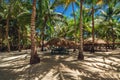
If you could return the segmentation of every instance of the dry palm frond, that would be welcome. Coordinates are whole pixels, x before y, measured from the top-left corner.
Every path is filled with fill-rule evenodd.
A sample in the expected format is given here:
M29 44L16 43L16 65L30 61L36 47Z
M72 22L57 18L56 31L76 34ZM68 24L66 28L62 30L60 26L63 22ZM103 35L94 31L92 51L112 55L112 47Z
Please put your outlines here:
M82 75L81 71L80 73L79 70L70 69L70 68L61 63L60 66L60 71L64 78L64 76L69 76L69 79L72 80L70 79L75 80L81 80L80 76Z
M101 5L103 2L103 0L98 0L97 5Z
M58 74L56 70L52 69L41 80L48 80L49 79L49 80L58 80L58 75L59 75L59 73ZM56 73L57 73L57 74ZM55 75L54 75L55 74Z
M71 2L75 2L77 0L66 0L65 4L66 4L67 7Z

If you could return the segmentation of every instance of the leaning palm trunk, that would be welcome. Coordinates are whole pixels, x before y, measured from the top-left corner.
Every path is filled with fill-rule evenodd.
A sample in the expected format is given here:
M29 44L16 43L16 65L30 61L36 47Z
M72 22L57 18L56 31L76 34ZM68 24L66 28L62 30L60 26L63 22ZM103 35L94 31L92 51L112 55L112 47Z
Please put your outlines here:
M80 0L80 47L79 51L78 60L84 60L83 49L83 32L82 19L82 6L83 0Z
M38 57L36 48L35 39L35 24L36 10L36 0L33 0L32 12L31 19L31 53L30 64L35 64L40 62L40 58Z
M94 7L92 5L92 43L91 52L95 53L93 52L95 52L94 49Z

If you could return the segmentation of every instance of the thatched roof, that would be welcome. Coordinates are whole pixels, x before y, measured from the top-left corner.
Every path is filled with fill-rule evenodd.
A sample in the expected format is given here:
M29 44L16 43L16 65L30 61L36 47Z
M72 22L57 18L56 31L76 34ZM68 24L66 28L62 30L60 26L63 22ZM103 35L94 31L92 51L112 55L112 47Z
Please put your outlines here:
M94 40L95 45L96 44L106 44L106 41L102 39L96 38ZM91 36L90 38L88 38L84 40L84 44L89 44L93 43Z
M76 42L74 42L63 38L54 38L50 40L45 44L45 46L49 45L50 46L55 45L53 46L64 47L74 47L78 45L74 43Z

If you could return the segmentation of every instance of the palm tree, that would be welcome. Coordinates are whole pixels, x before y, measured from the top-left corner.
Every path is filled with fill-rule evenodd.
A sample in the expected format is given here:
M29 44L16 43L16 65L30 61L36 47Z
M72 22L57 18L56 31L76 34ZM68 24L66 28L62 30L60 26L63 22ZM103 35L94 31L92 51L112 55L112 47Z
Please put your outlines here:
M9 53L10 49L10 46L8 40L8 32L9 20L6 20L7 17L9 13L8 12L8 5L6 5L6 3L2 0L1 0L0 5L0 21L1 25L2 25L1 28L2 35L1 38L2 39L1 44L4 44L6 47L7 45L7 50ZM5 27L5 31L4 28L2 26L6 26ZM3 49L3 45L1 46ZM7 23L7 24L6 25L6 23ZM7 27L7 25L8 25L8 26Z
M8 47L7 51L10 52L10 46L8 33L9 31L9 21L10 15L7 16L7 20L6 24L7 22L6 27L6 35L7 45L7 49ZM9 11L8 10L8 12L9 12Z
M95 7L97 4L102 4L103 0L86 0L86 3L92 5L92 12L91 10L92 14L92 41L91 52L95 53L93 52L95 52L94 49L94 38L95 34L94 27L94 19Z
M72 1L72 7L74 19L74 23L75 31L75 43L77 43L77 28L76 19L74 7L74 3ZM76 50L74 47L74 52Z
M14 7L15 9L14 5L16 4L13 4L17 1L11 0L7 2L3 1L2 1L1 5L2 3L3 11L0 12L2 13L0 13L3 19L5 19L6 23L5 28L6 35L5 33L5 41L4 39L6 46L7 44L7 50L9 53L10 49L10 43L9 39L11 39L10 34L10 29L9 31L10 27L10 21L13 20L15 21L14 17L13 19L14 13Z
M9 3L8 8L8 14L6 20L6 24L5 28L6 34L7 48L7 51L10 52L10 48L9 37L9 23L11 12L11 4L13 3L9 2L8 5Z
M31 19L31 53L30 64L40 63L38 62L40 62L40 58L38 57L36 48L35 39L35 24L36 10L36 0L33 0L32 12Z
M91 9L87 7L84 4L82 13L83 12L82 18L83 17L83 39L91 36L90 35L92 33L92 30L91 27L89 26L91 24L91 20L92 19L91 16L90 16L91 14L89 14ZM76 16L78 18L78 20L80 20L80 10L78 10L75 12ZM77 28L77 31L78 32L77 35L80 33L79 31L78 28ZM77 21L77 27L79 25L79 22ZM86 34L84 35L84 34ZM78 36L77 37L78 37ZM84 41L84 40L83 40ZM83 43L84 43L84 42Z
M25 33L22 33L21 29L24 28L25 28L26 25L29 25L30 21L30 17L31 13L30 12L27 8L29 6L30 6L30 4L28 5L27 3L27 6L25 5L23 5L23 2L19 0L15 0L13 4L14 5L13 9L14 8L12 11L12 17L15 22L16 26L14 27L17 28L18 40L17 38L18 44L18 50L21 51L21 43L22 39L21 34L23 34ZM27 30L27 29L23 29L23 31ZM24 21L23 19L24 17ZM25 1L24 3L25 4ZM13 36L14 36L14 35L13 34ZM12 40L12 42L13 42L13 41Z
M60 1L57 0L55 2L54 0L54 5L52 6L55 6L64 5L65 9L64 9L63 13L67 10L70 5L71 4L72 4L72 8L74 20L74 24L75 32L75 39L77 37L76 33L77 35L76 30L77 32L76 28L77 30L76 18L74 6L74 2L77 6L78 5L78 1L76 0L58 0ZM76 43L76 40L75 41Z
M92 3L92 45L91 52L95 53L94 52L94 8Z
M74 3L77 3L76 0L68 0L64 3L68 4L66 6L66 8L70 5L71 2L72 4L72 8L74 20L74 24L75 32L75 43L76 41L77 36L76 33L77 35L77 31L76 28L77 30L76 18L74 6ZM67 9L65 9L65 10L66 10Z
M108 32L109 30L109 34L110 32L112 34L111 38L112 36L112 49L116 48L115 47L115 34L116 30L115 29L117 26L117 21L116 23L117 18L114 17L119 17L119 13L120 11L118 5L117 7L117 3L119 3L119 0L113 0L115 1L112 0L105 2L108 6L109 7L105 10L107 11L101 10L102 11L102 15L100 16L103 16L105 18L104 22L108 21L107 22L109 23L105 25L108 26L108 29L107 28L106 32L107 30L106 35L107 39L108 39L108 36L107 35L109 35ZM116 27L115 28L115 26L116 26ZM110 31L110 30L111 30L112 31ZM107 41L108 41L108 40L107 40Z
M54 28L50 28L54 26L55 26L57 22L65 22L64 16L61 14L53 11L53 9L56 7L53 7L53 4L49 4L51 3L47 0L40 0L38 1L37 16L37 25L39 30L40 28L41 36L41 51L45 50L44 49L44 42L46 34L46 31L49 31L47 29L48 27L50 32L51 30L52 29ZM51 33L49 35L53 33L51 32ZM41 20L41 24L40 22Z
M84 60L83 49L83 29L82 16L82 9L83 1L85 0L80 0L80 47L79 51L78 60Z

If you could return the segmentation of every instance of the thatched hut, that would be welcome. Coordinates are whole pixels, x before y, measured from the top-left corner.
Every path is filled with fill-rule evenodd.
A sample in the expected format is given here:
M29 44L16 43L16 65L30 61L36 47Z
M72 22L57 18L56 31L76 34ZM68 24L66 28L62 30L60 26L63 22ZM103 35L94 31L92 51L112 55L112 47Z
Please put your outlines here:
M78 46L79 45L74 42L63 38L54 38L50 40L45 44L45 46L49 45L49 46L62 47L70 48L74 48Z
M101 50L101 48L106 48L107 51L106 44L108 43L104 40L99 38L95 38L94 41L94 47L97 51L98 49ZM90 50L93 43L93 41L91 37L84 40L84 49L86 50Z
M95 38L94 40L94 44L106 44L106 41L102 39L98 38ZM93 42L92 43L92 38L91 37L84 40L84 44L92 44Z

